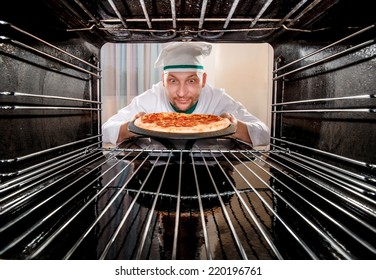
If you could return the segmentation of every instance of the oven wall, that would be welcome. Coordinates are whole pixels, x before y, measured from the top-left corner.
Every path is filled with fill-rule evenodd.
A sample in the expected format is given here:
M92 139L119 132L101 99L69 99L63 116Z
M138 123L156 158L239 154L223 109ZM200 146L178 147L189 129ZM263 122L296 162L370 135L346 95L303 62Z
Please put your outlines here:
M368 95L364 98L351 98L347 100L321 101L272 107L276 110L307 110L318 109L324 111L318 112L309 112L275 113L274 137L297 144L331 153L368 164L376 162L376 131L374 126L376 119L374 111L376 105L375 98L376 80L374 76L376 68L376 45L371 43L340 55L339 53L357 45L365 40L357 42L351 42L347 45L340 44L326 49L274 74L282 77L275 79L275 90L277 94L275 103L315 99L345 97ZM307 55L326 46L309 43L305 41L296 41L275 47L275 57L277 68ZM332 162L337 166L346 165L344 161L333 160L319 153L316 157ZM311 154L309 150L277 141L280 145ZM333 112L325 111L333 109L348 110L357 109L366 110L366 112ZM284 76L282 75L302 67L306 68ZM350 168L359 171L357 165L350 164ZM333 57L324 62L319 62L322 58Z
M61 52L43 43L19 34L16 30L9 29L7 35L11 39L3 41L0 45L0 90L2 94L0 101L0 129L1 133L0 142L0 159L14 159L84 139L99 134L99 110L95 109L98 105L77 101L66 100L65 98L74 98L98 101L98 78L82 70L93 71L92 68ZM99 53L99 48L81 39L72 39L61 42L57 40L49 42L53 45L88 62L95 64ZM37 96L14 96L14 93L23 93ZM64 99L42 98L45 96L63 97ZM25 44L25 48L17 42Z

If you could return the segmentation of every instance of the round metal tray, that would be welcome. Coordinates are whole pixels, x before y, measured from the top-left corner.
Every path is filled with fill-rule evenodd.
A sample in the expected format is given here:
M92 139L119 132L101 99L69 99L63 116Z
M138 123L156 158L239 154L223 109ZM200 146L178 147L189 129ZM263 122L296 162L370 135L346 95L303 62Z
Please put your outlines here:
M128 130L132 132L140 135L147 136L155 138L174 139L187 139L185 140L195 139L216 138L229 135L234 133L236 130L236 126L235 126L231 124L226 128L221 130L208 132L203 132L197 133L199 132L191 133L176 133L160 132L144 129L139 127L134 124L134 120L128 124Z

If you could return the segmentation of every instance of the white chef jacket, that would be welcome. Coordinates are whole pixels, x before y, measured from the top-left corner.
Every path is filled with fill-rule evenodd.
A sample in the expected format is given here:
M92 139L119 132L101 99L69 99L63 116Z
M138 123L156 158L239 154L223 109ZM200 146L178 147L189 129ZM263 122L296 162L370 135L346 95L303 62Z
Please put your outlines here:
M209 114L220 115L223 113L229 113L233 114L235 118L244 122L247 126L249 135L254 146L264 146L269 144L270 136L268 127L260 120L248 112L242 104L236 101L223 90L225 89L214 88L207 84L202 89L196 108L192 113L203 114ZM161 112L175 112L166 95L162 82L153 85L152 88L134 98L130 104L118 111L118 113L105 122L102 127L103 139L103 143L109 143L116 144L120 128L124 122L131 121L136 114L140 112L150 113Z

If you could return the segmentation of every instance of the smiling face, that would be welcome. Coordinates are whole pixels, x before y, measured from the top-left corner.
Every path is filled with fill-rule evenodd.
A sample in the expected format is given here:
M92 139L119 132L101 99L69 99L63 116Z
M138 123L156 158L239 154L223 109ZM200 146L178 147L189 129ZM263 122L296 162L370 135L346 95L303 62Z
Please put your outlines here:
M191 108L197 101L201 93L201 89L205 86L206 80L206 73L186 72L172 72L168 73L163 73L162 78L166 93L169 100L174 107L181 111L185 111ZM202 75L202 78L198 77Z

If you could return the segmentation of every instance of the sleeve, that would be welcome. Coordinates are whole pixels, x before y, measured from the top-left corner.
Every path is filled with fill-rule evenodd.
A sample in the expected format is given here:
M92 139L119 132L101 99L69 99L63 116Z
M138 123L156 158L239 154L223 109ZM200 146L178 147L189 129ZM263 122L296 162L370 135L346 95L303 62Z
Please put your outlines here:
M111 143L116 145L116 142L118 138L120 127L123 123L127 122L132 120L135 115L140 112L150 113L158 111L166 110L166 101L164 95L164 90L161 82L152 86L152 88L137 96L133 98L130 104L118 111L118 113L113 116L106 121L102 126L103 142L106 143Z
M240 102L234 100L233 98L223 91L222 92L222 97L220 102L223 106L221 110L221 113L227 112L232 114L239 120L243 122L247 125L248 133L251 139L254 146L264 146L269 145L270 141L270 131L267 125L249 112L247 110Z
M120 127L123 123L131 120L138 112L145 111L139 104L140 103L137 97L135 97L130 104L118 111L118 113L109 118L102 126L103 142L108 143L116 144L118 138Z
M239 109L235 112L239 112L238 113L233 115L238 119L242 121L247 125L248 133L252 141L254 147L255 146L264 146L269 145L270 141L270 131L267 125L256 117L251 114L241 105L242 109Z

